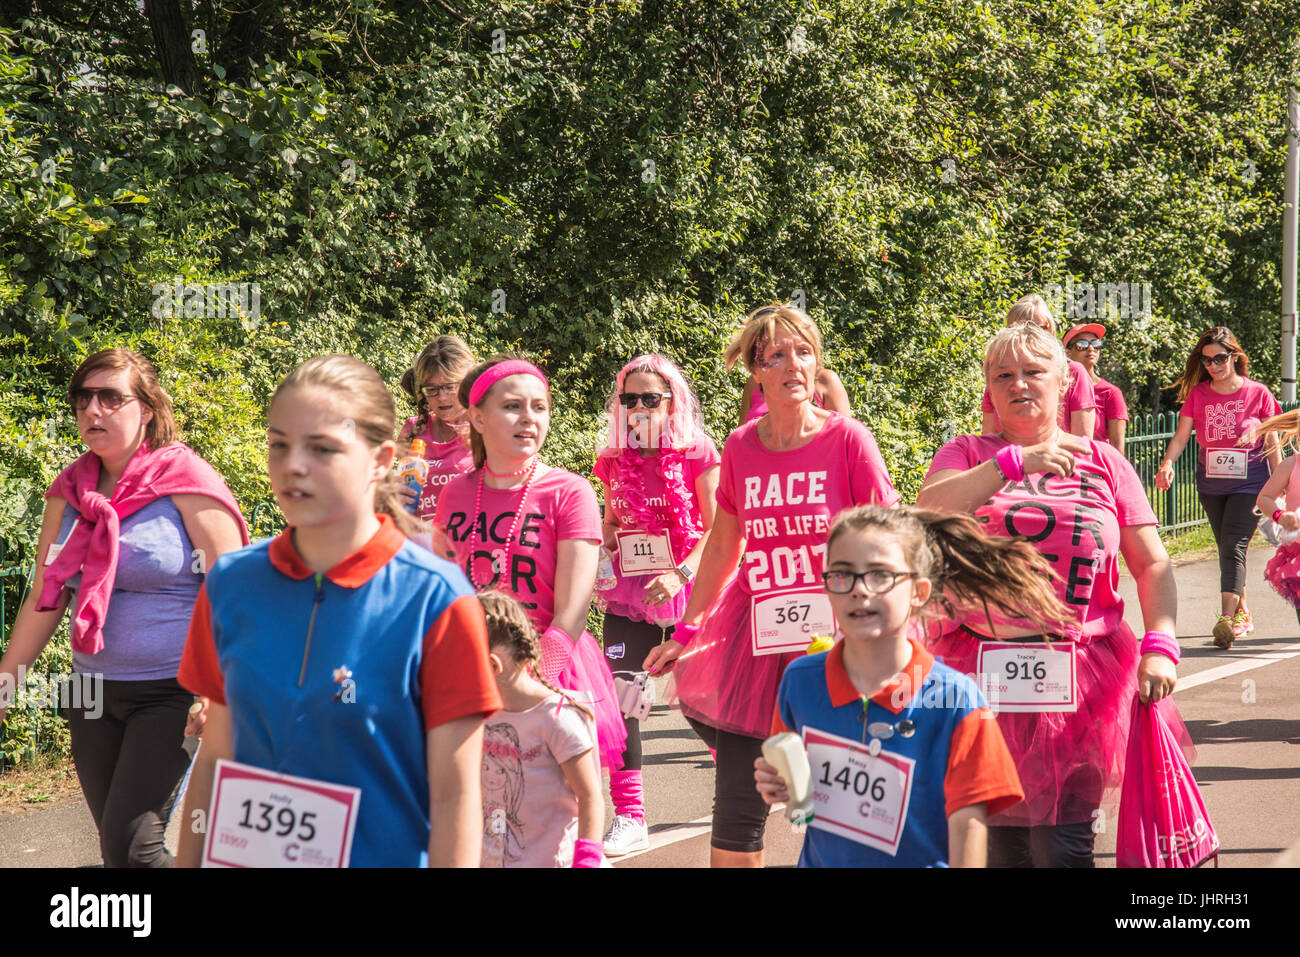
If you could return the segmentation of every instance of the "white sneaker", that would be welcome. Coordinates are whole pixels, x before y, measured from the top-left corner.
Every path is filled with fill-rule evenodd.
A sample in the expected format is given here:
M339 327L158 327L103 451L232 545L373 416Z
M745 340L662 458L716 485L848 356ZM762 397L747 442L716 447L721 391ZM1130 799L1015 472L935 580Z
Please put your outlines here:
M609 857L617 857L636 851L649 849L647 824L619 814L615 819L606 834L603 841L604 853Z

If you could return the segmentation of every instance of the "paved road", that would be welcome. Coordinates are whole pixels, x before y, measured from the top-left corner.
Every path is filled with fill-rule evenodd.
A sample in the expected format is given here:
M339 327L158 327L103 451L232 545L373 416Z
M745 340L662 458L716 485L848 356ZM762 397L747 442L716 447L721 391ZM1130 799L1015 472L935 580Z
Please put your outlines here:
M1250 552L1250 601L1258 628L1227 653L1214 648L1208 636L1218 604L1217 563L1208 560L1177 568L1183 660L1176 700L1200 753L1193 768L1224 848L1222 867L1254 867L1268 865L1300 837L1300 699L1300 627L1291 608L1262 584L1262 569L1272 549L1262 548ZM658 706L645 726L647 808L651 827L652 849L618 861L617 867L701 867L708 863L708 821L712 798L712 763L707 751L676 712ZM0 867L94 866L100 863L94 826L84 805L77 801L0 821ZM802 840L778 814L768 820L768 866L793 866ZM1122 588L1131 626L1142 632L1132 580L1124 580ZM1099 836L1099 864L1114 866L1114 828ZM176 821L168 843L174 847Z

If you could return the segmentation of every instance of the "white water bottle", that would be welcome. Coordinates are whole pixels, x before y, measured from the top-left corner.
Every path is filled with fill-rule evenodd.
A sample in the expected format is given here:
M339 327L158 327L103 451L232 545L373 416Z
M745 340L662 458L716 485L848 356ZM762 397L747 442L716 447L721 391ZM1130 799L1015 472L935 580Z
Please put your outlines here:
M606 548L601 546L596 579L596 588L601 591L606 591L615 587L618 581L614 571L613 558Z
M761 747L764 760L775 768L786 783L791 797L786 810L786 818L796 825L805 824L815 818L811 769L801 737L793 732L782 732L766 739Z

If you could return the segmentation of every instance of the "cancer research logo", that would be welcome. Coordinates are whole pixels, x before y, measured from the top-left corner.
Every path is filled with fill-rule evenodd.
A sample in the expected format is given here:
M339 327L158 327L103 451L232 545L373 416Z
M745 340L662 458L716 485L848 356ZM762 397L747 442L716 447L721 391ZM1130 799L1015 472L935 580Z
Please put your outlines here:
M1042 295L1053 315L1065 319L1129 319L1143 324L1151 318L1152 297L1150 282L1089 282L1075 283L1071 277L1064 284L1050 283L1044 289Z

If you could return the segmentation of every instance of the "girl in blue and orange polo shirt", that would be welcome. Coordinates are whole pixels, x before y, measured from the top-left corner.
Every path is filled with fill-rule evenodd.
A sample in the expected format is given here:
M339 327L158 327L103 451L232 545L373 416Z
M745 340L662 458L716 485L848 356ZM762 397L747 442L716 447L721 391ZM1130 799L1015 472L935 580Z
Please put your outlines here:
M350 841L350 866L478 866L481 844L480 763L484 717L502 707L489 664L484 614L468 582L455 566L408 542L389 515L375 515L375 495L393 463L395 414L391 395L375 370L353 358L334 354L306 361L279 385L268 411L268 470L273 493L290 526L276 538L223 556L210 571L196 604L178 680L191 690L213 700L186 801L186 822L206 821L218 757L303 780L304 792L359 789L350 826L331 838L333 850ZM304 803L291 814L292 803L271 787L261 801L254 796L228 839L277 844L288 862L302 859L308 839L322 840L326 813L303 822ZM184 827L178 863L195 866L205 854L202 834Z
M863 506L842 513L831 528L823 580L842 638L829 651L800 658L789 666L779 690L773 730L801 733L812 770L814 811L799 862L800 867L869 867L985 866L986 818L1022 800L1016 769L983 694L975 682L933 658L915 637L927 606L986 602L1059 631L1069 612L1052 593L1045 562L1027 543L985 536L971 517L912 509ZM769 803L790 800L786 784L761 757L755 762L757 789Z

